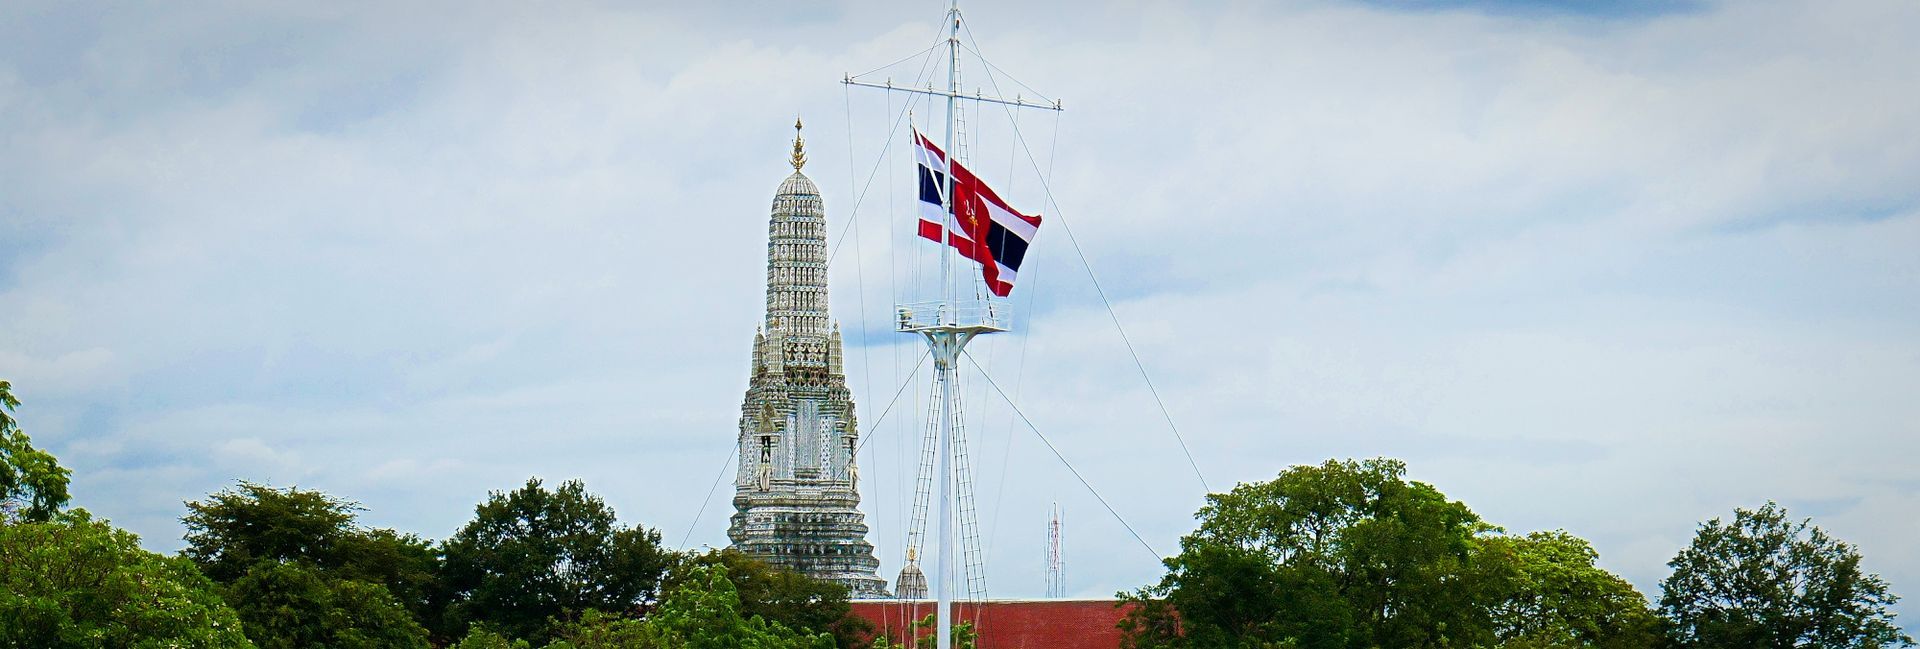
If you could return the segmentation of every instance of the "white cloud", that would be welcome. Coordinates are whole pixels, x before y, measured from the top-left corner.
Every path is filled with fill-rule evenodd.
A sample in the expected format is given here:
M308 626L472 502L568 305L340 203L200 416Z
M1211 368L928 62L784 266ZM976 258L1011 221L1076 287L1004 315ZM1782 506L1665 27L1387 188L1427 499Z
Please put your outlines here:
M117 378L113 373L114 354L110 349L98 347L65 352L51 358L37 358L23 353L0 350L0 367L9 368L10 380L18 384L50 392L68 392L115 382Z
M294 483L314 471L304 464L296 454L277 450L259 439L252 437L228 440L214 447L213 452L221 468L231 472L238 472L244 478L258 476L256 480L266 483Z

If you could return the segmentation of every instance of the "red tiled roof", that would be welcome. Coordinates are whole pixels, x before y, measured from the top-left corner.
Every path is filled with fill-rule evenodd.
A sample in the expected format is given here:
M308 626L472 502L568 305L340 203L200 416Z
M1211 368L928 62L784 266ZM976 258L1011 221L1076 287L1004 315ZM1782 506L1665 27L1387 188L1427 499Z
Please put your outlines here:
M978 634L977 649L1118 649L1122 635L1116 625L1132 607L1110 600L1018 600L992 601L979 605L956 603L956 620L974 620ZM886 634L897 647L905 643L910 622L930 614L936 606L933 601L866 600L851 602L853 614L872 622L878 634ZM927 629L921 633L930 636L933 630Z

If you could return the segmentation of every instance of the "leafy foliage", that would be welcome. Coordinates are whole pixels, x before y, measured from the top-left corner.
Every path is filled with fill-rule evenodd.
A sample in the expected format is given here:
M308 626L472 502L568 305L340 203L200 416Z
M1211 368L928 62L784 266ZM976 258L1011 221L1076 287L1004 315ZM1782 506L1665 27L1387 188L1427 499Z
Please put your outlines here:
M387 529L371 529L349 535L340 541L340 562L334 573L339 576L384 586L397 601L423 624L438 617L441 606L434 599L438 592L440 556L433 544L412 534L405 534Z
M11 414L21 404L14 395L10 381L0 380L0 524L11 518L32 522L50 520L69 500L68 485L71 471L59 465L54 456L33 446L29 437L22 431Z
M486 629L482 627L474 627L458 642L452 645L452 649L530 649L531 645L526 640L512 640Z
M742 616L740 600L724 565L694 564L673 581L659 607L643 620L588 610L576 621L560 624L555 630L556 639L544 649L831 649L835 643L830 635L804 633L757 616ZM484 629L472 632L458 646L467 649L510 649L527 646L524 641L510 643L504 637Z
M553 635L549 619L565 622L593 609L616 614L632 613L655 595L668 561L657 531L638 526L620 527L612 509L577 481L569 481L550 491L536 478L511 493L492 493L476 510L474 519L443 544L444 563L442 582L450 602L446 621L452 636L476 622L508 637L544 641Z
M594 649L618 647L681 647L689 649L833 649L833 637L826 634L809 635L757 616L743 617L738 594L724 566L697 566L668 593L660 606L645 622L646 638L655 644L578 644L579 649Z
M250 636L260 649L295 649L307 647L333 647L343 649L428 648L426 630L402 607L382 585L355 580L332 578L309 563L266 560L257 562L227 589Z
M452 649L530 649L531 645L526 640L512 640L481 627L475 627L457 643L451 645Z
M228 596L247 623L247 633L259 646L312 646L313 641L342 646L386 646L411 646L424 621L434 617L429 597L436 579L438 557L429 543L391 530L365 530L356 525L357 504L320 492L242 482L235 488L210 495L206 500L187 503L187 547L181 553L199 565L211 578L228 586Z
M1642 648L1654 646L1658 639L1657 619L1644 596L1623 579L1594 565L1599 555L1588 542L1562 531L1532 533L1522 537L1494 537L1481 540L1480 551L1510 565L1507 597L1493 606L1494 623L1500 646L1509 649L1561 647Z
M848 591L844 586L775 567L730 548L688 557L668 573L667 588L675 587L700 566L723 566L739 597L741 616L750 618L757 616L799 631L831 633L840 647L863 645L872 632L872 624L852 614Z
M164 557L140 549L136 535L92 519L82 509L48 522L25 522L0 525L0 646L56 649L105 646L150 648L187 646L214 648L250 647L235 613L222 602L214 585L186 559Z
M1170 571L1160 583L1125 597L1147 604L1130 613L1127 625L1131 646L1455 647L1491 643L1494 629L1488 605L1505 591L1494 565L1486 565L1475 552L1479 535L1493 530L1466 507L1425 484L1405 481L1403 463L1377 459L1294 467L1268 482L1239 485L1228 493L1211 495L1199 514L1200 528L1181 540L1182 553L1164 561ZM1165 607L1150 604L1164 598Z
M1690 648L1779 647L1862 648L1913 645L1914 641L1895 626L1890 606L1899 600L1879 576L1861 571L1861 556L1853 545L1835 539L1807 520L1792 522L1783 508L1770 501L1758 510L1737 509L1731 524L1716 518L1702 525L1691 543L1668 564L1674 571L1663 583L1662 610L1671 625L1671 636L1676 646Z
M328 569L346 563L345 539L355 533L353 525L359 505L316 491L289 488L284 490L244 481L235 488L210 495L207 500L186 503L189 513L181 520L187 529L187 546L181 553L195 561L208 576L221 583L230 583L245 575L258 562L304 561Z
M908 636L913 638L912 646L916 649L931 649L937 646L937 621L934 614L930 613L922 618L914 621L909 625ZM971 621L957 621L950 626L951 646L955 649L976 649L978 635ZM875 638L869 646L873 649L896 649L890 639L883 635ZM903 649L907 645L898 645Z
M581 616L581 620L563 625L558 631L559 638L543 649L650 649L656 647L670 647L685 646L673 644L674 639L666 637L658 626L645 620L612 615L590 610Z

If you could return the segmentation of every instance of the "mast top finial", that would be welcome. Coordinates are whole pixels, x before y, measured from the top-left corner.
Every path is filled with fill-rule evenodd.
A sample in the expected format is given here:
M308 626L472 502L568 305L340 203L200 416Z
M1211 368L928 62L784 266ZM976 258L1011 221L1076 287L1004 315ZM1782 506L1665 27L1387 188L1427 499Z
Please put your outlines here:
M801 135L801 130L803 127L802 121L797 117L794 126L796 134L793 144L793 149L790 160L790 163L797 173L803 167L807 160L804 150L804 139Z

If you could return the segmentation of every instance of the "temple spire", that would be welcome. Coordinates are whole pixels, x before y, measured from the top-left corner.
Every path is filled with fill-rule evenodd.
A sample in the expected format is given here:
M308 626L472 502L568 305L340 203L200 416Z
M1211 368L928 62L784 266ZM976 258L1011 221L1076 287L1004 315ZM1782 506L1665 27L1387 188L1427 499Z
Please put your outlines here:
M860 430L851 391L846 386L843 340L828 307L827 222L820 189L799 170L806 162L800 122L796 120L791 161L795 171L779 183L768 216L765 322L753 340L752 367L735 437L739 464L728 535L733 547L768 564L846 586L855 598L886 596L886 582L881 579L860 501L856 458Z
M797 116L794 126L796 133L793 143L793 149L791 154L790 163L796 172L800 171L807 161L806 155L804 151L804 139L801 134L803 123Z

